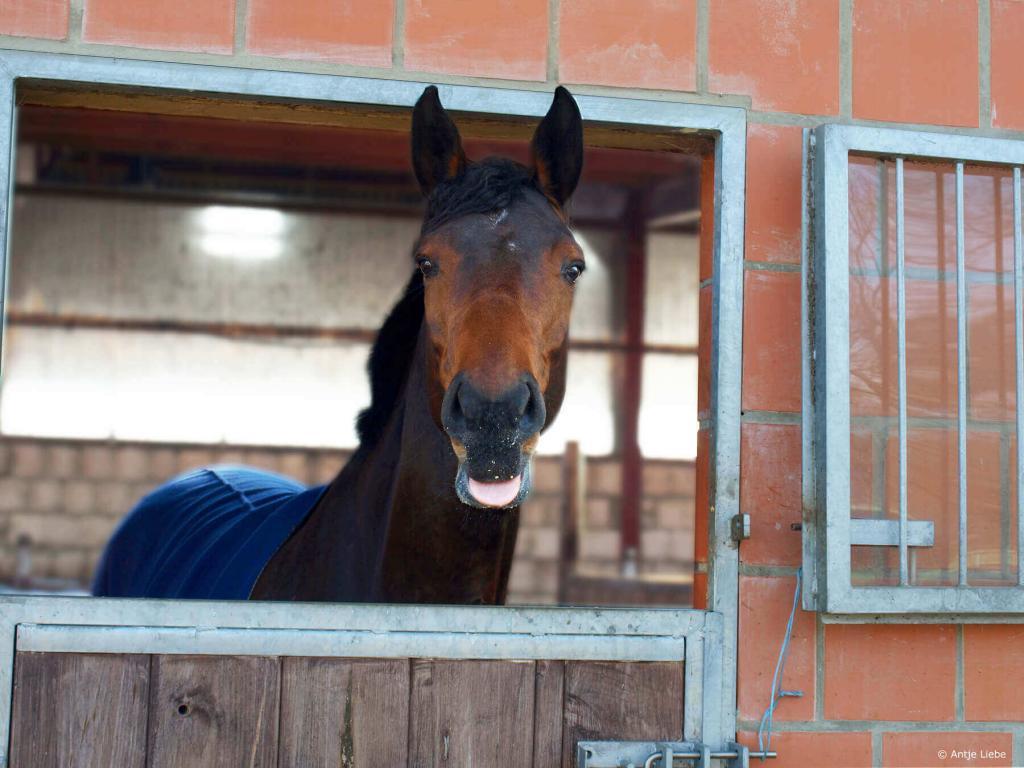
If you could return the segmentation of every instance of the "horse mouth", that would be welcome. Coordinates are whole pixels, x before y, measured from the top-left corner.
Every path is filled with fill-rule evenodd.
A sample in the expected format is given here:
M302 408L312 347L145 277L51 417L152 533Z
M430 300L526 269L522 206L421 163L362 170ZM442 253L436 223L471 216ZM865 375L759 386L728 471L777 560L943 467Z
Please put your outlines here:
M500 480L478 480L470 477L465 464L460 464L456 479L456 490L460 499L464 504L483 509L506 509L518 506L528 495L530 488L530 467L528 462L522 472L508 479Z

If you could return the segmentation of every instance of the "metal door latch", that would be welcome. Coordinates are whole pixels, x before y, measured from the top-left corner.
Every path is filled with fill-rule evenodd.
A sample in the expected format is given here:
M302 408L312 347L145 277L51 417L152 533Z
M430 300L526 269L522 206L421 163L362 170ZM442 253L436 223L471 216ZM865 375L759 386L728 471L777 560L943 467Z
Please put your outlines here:
M741 513L733 516L730 522L732 540L738 543L751 537L751 516L747 513Z
M693 768L749 768L750 759L774 758L778 755L774 752L757 752L737 743L729 743L722 749L715 749L698 742L644 742L582 741L577 743L577 768L681 768L685 766Z

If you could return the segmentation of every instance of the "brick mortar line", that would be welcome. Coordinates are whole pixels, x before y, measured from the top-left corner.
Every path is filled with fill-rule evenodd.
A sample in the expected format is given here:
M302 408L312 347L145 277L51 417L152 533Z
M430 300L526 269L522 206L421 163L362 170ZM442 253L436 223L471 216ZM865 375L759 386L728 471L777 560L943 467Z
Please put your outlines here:
M560 0L548 0L548 33L546 67L546 74L547 82L551 84L559 83L560 29Z
M874 730L871 732L872 744L872 764L873 768L883 768L883 732L880 730Z
M778 578L790 578L794 577L800 566L768 565L759 565L752 563L743 562L742 557L742 543L740 546L740 555L741 561L739 567L739 575L744 576Z
M922 123L906 123L895 120L865 120L861 118L850 118L837 115L799 115L795 113L748 110L748 120L752 123L812 128L823 123L835 123L839 125L851 125L872 128L894 128L907 131L937 131L962 136L977 136L983 138L1024 138L1024 129L994 128L971 128L963 126Z
M806 732L824 734L828 733L873 732L877 731L900 733L1007 733L1024 738L1024 724L1012 721L973 721L969 722L935 721L844 720L800 721L792 720L774 720L773 732ZM747 720L738 720L737 731L756 731L759 721Z
M308 74L321 74L455 85L466 85L547 92L551 87L547 81L492 78L391 67L376 67L245 54L238 56L141 48L93 43L70 44L58 41L0 35L0 49L118 58L128 60L222 66ZM573 84L574 93L605 97L632 98L674 103L749 108L751 97L742 95L700 94L693 91L680 91L604 86L592 84Z
M991 0L978 0L978 50L979 58L978 81L979 103L979 126L983 128L991 128L992 122L991 83Z
M750 260L744 259L744 269L751 271L770 271L800 274L801 270L801 263L768 261Z
M816 721L825 722L824 708L825 690L825 627L821 613L816 611L815 616L816 623L815 634L815 697L814 716Z
M406 11L405 0L394 0L395 4L394 9L392 37L392 55L391 59L393 69L404 69L405 9Z
M696 12L695 74L695 84L698 93L708 94L709 66L709 0L698 0Z
M873 120L832 115L809 115L748 109L748 122L769 125L812 127L825 123L882 128L892 128L908 131L926 131L948 133L965 136L1024 139L1024 129L983 128L893 121Z
M757 410L744 410L741 416L741 423L772 425L800 426L801 422L802 414L798 411L791 412L779 411Z
M79 44L82 39L82 35L84 24L84 0L70 0L69 9L69 18L68 35L66 45L72 45Z
M233 55L236 56L245 52L247 44L248 4L248 0L235 0L234 36L233 45Z
M105 449L109 450L140 449L144 451L188 451L197 450L217 452L231 451L280 453L347 454L354 452L355 448L284 446L250 443L229 444L221 443L187 443L132 440L120 440L101 438L87 438L10 435L0 433L0 446L13 448L19 445L36 445L42 450L46 448L64 448L78 452Z
M965 647L965 638L964 634L965 628L963 624L956 624L956 649L954 691L955 718L959 721L965 721L965 683L964 679L965 665L964 659Z
M103 545L92 546L78 545L68 545L64 546L55 544L51 541L33 540L31 549L33 554L53 555L64 554L73 554L87 556L95 554L97 550L102 549ZM18 548L16 544L10 544L6 549L11 552L17 552Z
M840 0L839 50L840 62L839 76L840 98L840 114L845 117L852 117L852 81L853 77L852 42L852 4L853 0Z

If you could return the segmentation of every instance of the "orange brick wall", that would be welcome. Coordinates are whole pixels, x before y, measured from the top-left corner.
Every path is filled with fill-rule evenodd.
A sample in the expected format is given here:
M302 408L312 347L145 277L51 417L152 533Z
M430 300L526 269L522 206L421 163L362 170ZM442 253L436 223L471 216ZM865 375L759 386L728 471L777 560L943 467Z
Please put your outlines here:
M753 538L741 548L739 695L741 729L750 740L766 700L799 558L800 483L799 272L800 127L830 120L958 127L979 134L1024 138L1024 0L499 0L491 3L462 0L317 0L300 4L271 0L0 0L0 46L445 82L519 86L547 90L562 81L579 92L737 105L748 109L747 254L741 504L753 517ZM816 615L800 613L783 687L802 689L803 699L785 699L777 711L777 766L1007 765L1024 762L1024 630L1009 626L825 626ZM698 482L698 508L707 503ZM1006 756L984 759L984 749ZM707 527L698 519L698 541ZM952 758L956 750L975 757Z

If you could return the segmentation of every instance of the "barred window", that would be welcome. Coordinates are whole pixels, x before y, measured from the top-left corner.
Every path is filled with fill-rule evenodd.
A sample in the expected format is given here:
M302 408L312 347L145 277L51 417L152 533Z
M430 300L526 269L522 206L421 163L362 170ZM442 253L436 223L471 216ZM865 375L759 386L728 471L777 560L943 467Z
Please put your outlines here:
M815 496L805 526L805 564L811 577L807 605L834 613L1002 613L1024 609L1024 565L1021 561L1022 416L1017 407L1024 378L1022 359L1021 172L1024 144L1014 141L898 130L829 125L816 130L811 140L813 268L807 271L808 299L804 312L809 338L807 431L808 495Z

